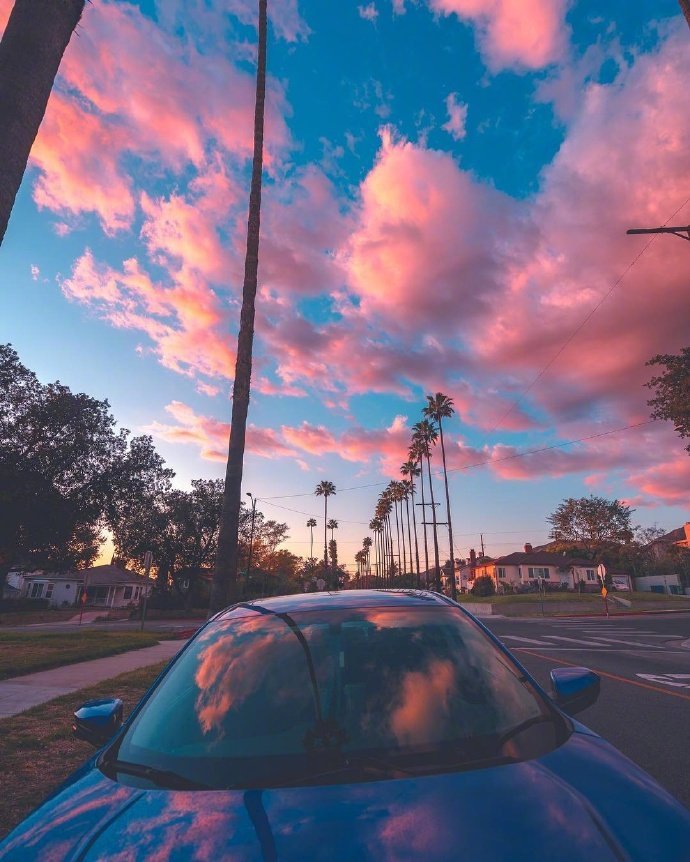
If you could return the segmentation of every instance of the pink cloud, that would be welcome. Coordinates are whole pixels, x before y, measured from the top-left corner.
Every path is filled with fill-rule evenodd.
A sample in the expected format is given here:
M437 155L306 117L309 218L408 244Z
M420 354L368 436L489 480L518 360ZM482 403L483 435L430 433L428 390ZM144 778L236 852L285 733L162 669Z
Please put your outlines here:
M448 15L455 14L461 19L470 21L477 29L479 48L489 67L494 71L512 67L536 69L563 59L567 50L568 29L565 23L566 0L428 0L431 9L439 14Z
M375 21L378 17L378 11L374 2L370 2L369 4L365 5L361 5L357 7L359 16L365 20L370 21Z
M458 93L450 93L446 99L446 107L449 119L441 128L448 132L454 140L458 141L463 139L466 135L466 126L468 107L466 104L458 102Z
M131 226L135 210L131 165L125 168L124 159L132 154L148 166L148 180L162 175L164 169L183 174L191 165L203 174L210 171L219 176L211 153L219 151L242 161L251 157L253 140L254 76L239 69L222 54L198 50L193 43L166 31L132 5L98 0L87 7L78 39L72 39L61 67L57 91L53 94L31 158L41 171L35 194L39 206L48 207L63 215L95 211L108 233ZM267 166L272 166L276 153L288 145L289 137L283 116L287 109L280 84L271 80L267 88Z
M184 374L202 374L214 377L231 377L234 373L234 354L231 340L224 333L225 315L214 292L201 281L188 278L184 283L167 286L154 282L135 258L125 261L121 271L97 262L88 249L75 263L71 276L61 281L62 291L68 299L84 304L117 327L143 331L154 343L154 351L164 366Z

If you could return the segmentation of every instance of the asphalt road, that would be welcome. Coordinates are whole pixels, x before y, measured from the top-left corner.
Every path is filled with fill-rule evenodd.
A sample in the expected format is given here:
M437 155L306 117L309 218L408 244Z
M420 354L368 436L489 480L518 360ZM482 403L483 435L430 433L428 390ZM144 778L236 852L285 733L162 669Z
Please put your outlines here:
M601 675L601 695L595 705L577 715L577 719L611 742L621 751L648 772L690 809L690 613L628 617L551 619L517 619L503 618L482 620L546 690L550 691L549 672L552 668L570 665L585 666Z

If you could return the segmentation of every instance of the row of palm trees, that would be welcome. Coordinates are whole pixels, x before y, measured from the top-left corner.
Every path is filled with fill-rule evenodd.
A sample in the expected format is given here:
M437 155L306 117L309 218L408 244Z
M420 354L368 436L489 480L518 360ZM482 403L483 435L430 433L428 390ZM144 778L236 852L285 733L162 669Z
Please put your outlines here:
M428 402L422 411L423 418L413 426L407 459L400 467L401 480L391 480L378 499L369 525L374 537L368 536L363 539L362 548L355 554L357 584L392 586L432 586L440 592L442 585L437 513L431 462L436 445L440 444L443 471L447 521L451 568L449 574L451 594L455 599L454 548L446 460L443 420L451 417L455 412L452 398L440 392L426 397ZM324 498L324 533L323 576L326 583L330 583L327 531L331 530L332 541L339 522L328 518L328 499L336 494L335 484L324 479L315 487L315 495ZM423 571L420 562L420 547L416 509L421 507L424 565ZM310 556L313 560L313 530L317 525L316 519L310 518L307 522L311 539ZM433 569L430 565L429 530L431 526ZM373 547L375 560L370 559ZM430 520L426 509L432 510ZM422 500L416 503L417 493Z
M402 480L392 480L380 495L375 506L374 516L369 525L375 537L373 541L368 537L364 540L362 549L355 555L359 581L381 583L385 586L431 586L440 591L442 587L437 514L431 463L435 447L440 444L444 481L444 485L451 569L449 573L451 595L455 599L456 589L454 573L454 548L443 427L443 420L451 417L455 412L452 398L442 393L427 396L427 403L422 412L424 418L413 426L407 459L400 468ZM417 505L421 510L424 568L420 564L420 546L416 513ZM431 527L431 550L433 554L433 567L430 566L430 547L428 527ZM374 575L372 575L371 546L375 549ZM420 495L421 502L416 502L415 496ZM430 518L427 514L428 509L432 510Z

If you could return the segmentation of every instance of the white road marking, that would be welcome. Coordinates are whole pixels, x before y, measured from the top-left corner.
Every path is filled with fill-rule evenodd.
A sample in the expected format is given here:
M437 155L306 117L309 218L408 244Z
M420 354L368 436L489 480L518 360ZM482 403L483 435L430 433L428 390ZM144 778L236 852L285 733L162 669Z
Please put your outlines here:
M690 689L690 684L677 681L678 680L686 680L690 681L690 674L650 674L638 673L636 676L652 682L658 683L672 687Z
M606 644L598 643L596 641L588 640L583 640L561 636L550 635L546 636L551 640L555 640L564 641L577 644L588 646L594 646L599 647L606 646Z
M510 635L504 635L503 638L504 639L512 640L524 643L541 646L547 646L548 642L542 640L538 640L516 636Z
M663 649L663 647L659 645L641 643L637 641L626 640L601 636L599 640L606 642L624 644L628 645L656 649Z

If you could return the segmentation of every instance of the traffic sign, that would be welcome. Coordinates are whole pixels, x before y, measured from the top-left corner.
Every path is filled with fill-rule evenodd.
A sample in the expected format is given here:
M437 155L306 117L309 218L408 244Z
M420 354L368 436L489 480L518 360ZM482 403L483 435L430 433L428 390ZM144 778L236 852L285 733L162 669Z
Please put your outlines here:
M605 599L607 597L608 591L606 587L602 585L601 594Z
M597 573L599 577L603 580L605 578L607 571L606 566L602 563L600 563L597 568Z

